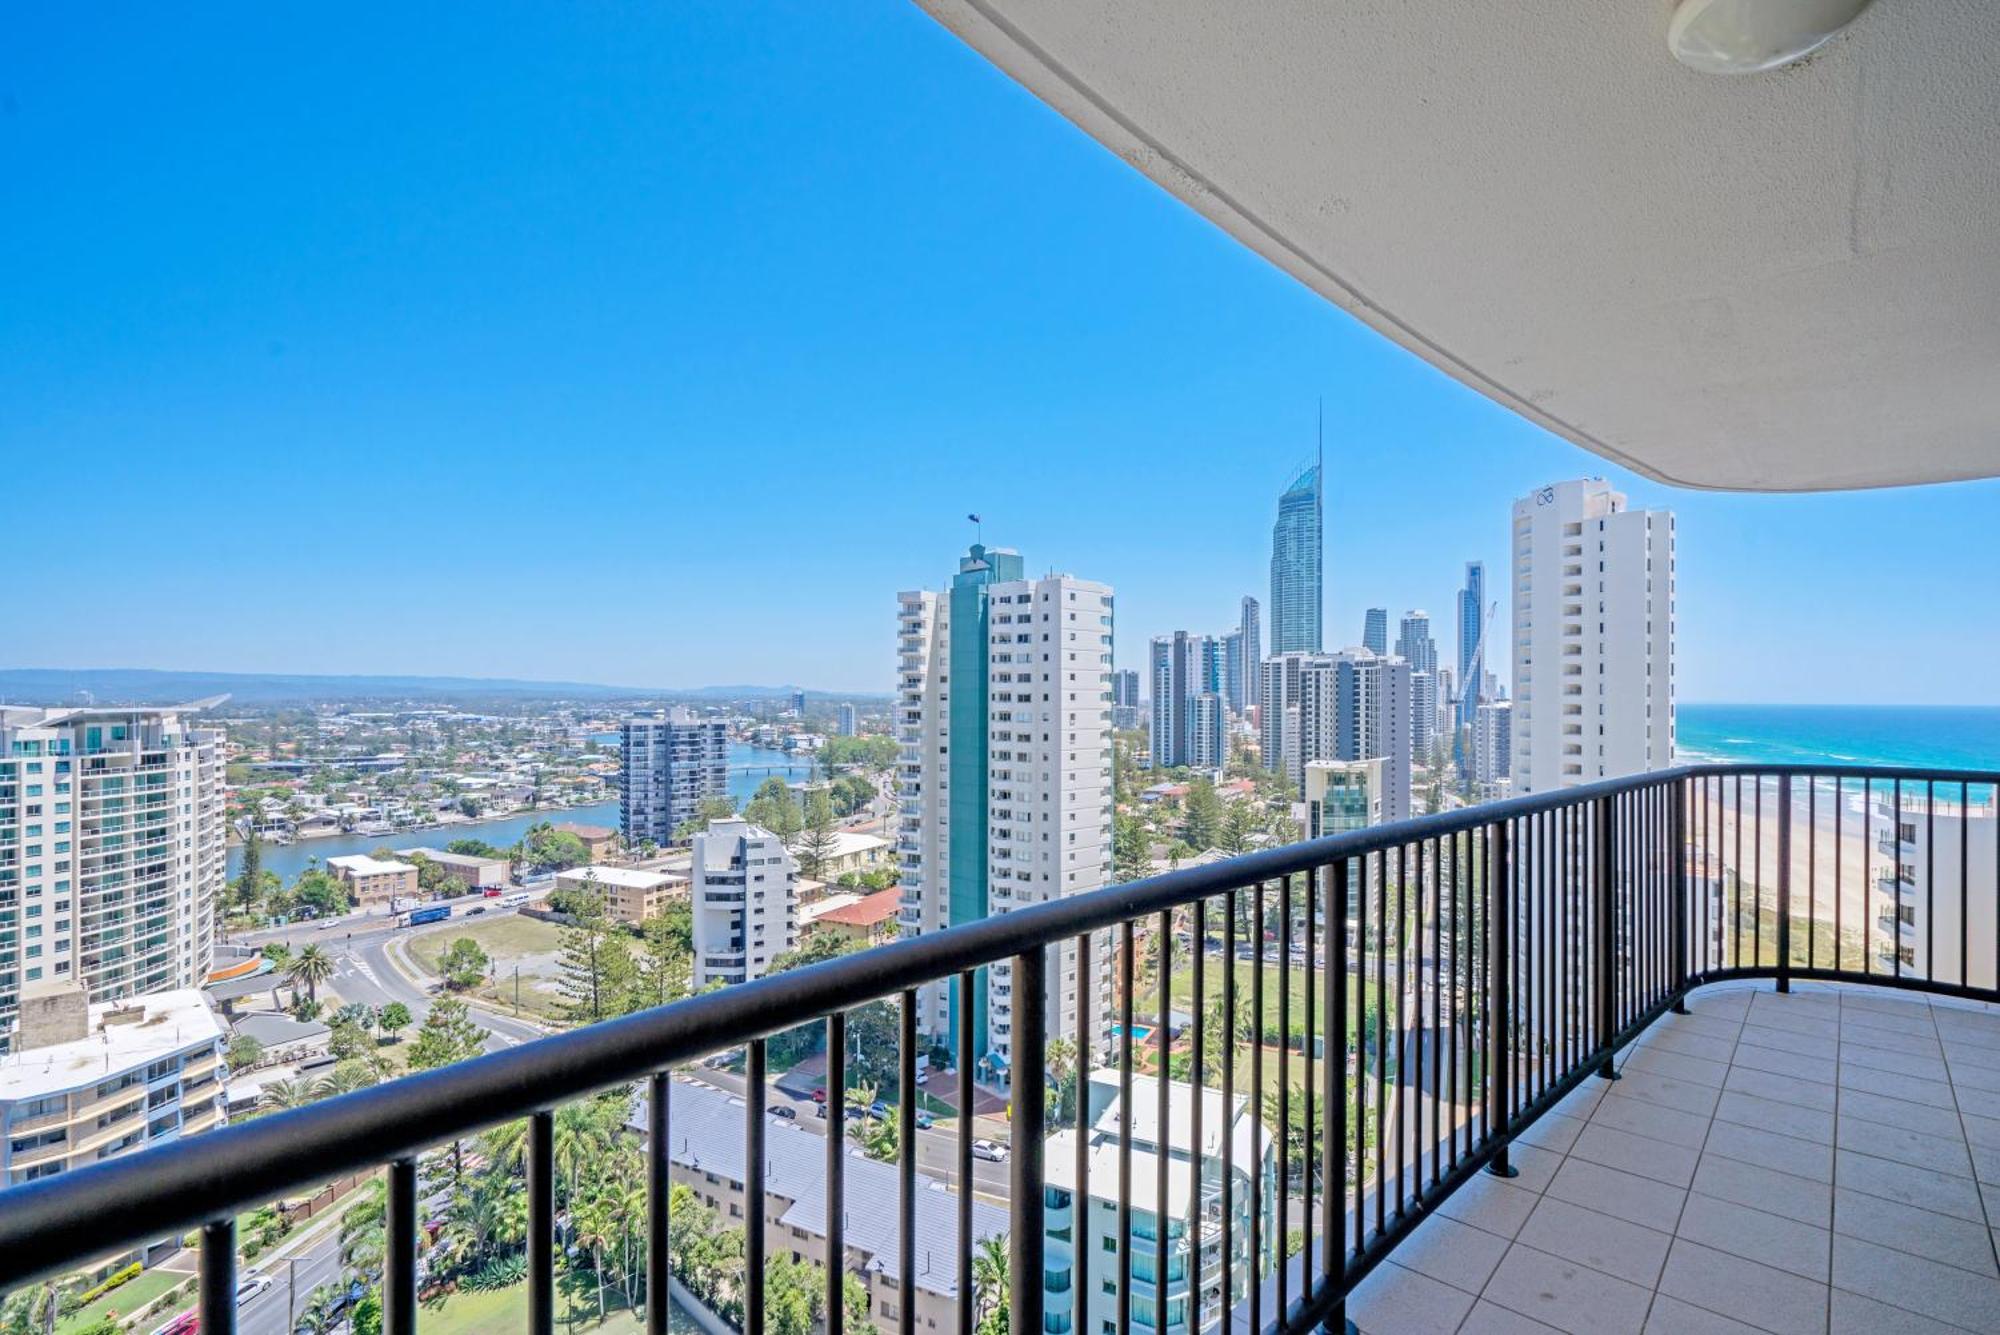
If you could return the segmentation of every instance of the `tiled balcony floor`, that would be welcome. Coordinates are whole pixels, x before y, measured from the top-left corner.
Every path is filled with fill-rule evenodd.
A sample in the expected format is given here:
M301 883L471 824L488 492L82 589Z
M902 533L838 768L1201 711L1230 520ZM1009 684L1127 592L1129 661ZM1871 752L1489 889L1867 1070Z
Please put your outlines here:
M1619 1081L1590 1080L1515 1147L1516 1179L1476 1176L1357 1290L1347 1312L1365 1334L1540 1332L1750 1333L2000 1331L2000 1010L1879 990L1803 986L1783 997L1766 984L1707 988L1690 999L1690 1015L1662 1017L1621 1059Z

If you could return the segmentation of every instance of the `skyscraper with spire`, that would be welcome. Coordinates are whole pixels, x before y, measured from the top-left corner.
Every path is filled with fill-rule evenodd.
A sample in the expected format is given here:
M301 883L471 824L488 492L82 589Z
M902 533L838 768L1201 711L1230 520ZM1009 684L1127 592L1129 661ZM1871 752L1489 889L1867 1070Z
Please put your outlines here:
M1280 497L1272 536L1270 617L1271 629L1270 655L1300 652L1320 652L1322 647L1323 540L1323 445L1312 463L1301 470Z

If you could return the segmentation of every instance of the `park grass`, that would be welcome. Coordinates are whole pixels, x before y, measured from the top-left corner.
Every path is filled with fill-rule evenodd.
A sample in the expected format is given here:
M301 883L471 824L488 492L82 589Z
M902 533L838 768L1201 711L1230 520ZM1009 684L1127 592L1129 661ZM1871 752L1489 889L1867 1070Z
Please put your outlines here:
M527 1329L527 1285L523 1282L498 1290L456 1292L439 1302L424 1304L417 1325L423 1335L484 1335L488 1332ZM556 1329L566 1335L639 1335L645 1328L642 1315L627 1308L611 1308L603 1322L597 1321L594 1284L576 1284L567 1276L557 1285ZM607 1307L621 1296L606 1290Z
M144 1271L133 1279L59 1321L55 1327L56 1335L85 1328L112 1312L129 1315L140 1311L170 1289L190 1279L189 1273L156 1268Z
M501 1013L515 1013L514 970L518 961L535 956L555 955L561 944L561 929L557 924L515 915L485 919L456 921L416 935L407 944L408 956L429 975L437 976L443 953L458 939L472 939L490 957L490 981L467 994ZM523 970L519 991L519 1012L543 1020L558 1020L562 999L533 985L545 976Z

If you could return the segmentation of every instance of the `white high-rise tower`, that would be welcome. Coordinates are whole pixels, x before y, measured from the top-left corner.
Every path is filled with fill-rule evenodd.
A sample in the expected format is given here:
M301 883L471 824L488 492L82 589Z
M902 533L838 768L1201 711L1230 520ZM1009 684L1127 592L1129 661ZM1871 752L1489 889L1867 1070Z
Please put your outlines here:
M1511 780L1516 792L1537 792L1671 766L1674 750L1675 518L1670 510L1628 510L1626 497L1600 478L1557 483L1515 501L1513 509L1513 699Z

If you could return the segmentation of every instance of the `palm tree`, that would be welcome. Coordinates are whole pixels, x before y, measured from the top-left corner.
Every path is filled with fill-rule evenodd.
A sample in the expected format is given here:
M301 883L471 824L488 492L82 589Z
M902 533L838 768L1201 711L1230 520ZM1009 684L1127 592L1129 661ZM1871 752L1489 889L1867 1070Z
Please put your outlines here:
M317 944L307 946L285 966L286 975L295 986L302 985L307 989L309 999L317 1002L317 986L331 978L335 970L333 959Z
M601 1323L605 1316L604 1297L604 1249L614 1241L616 1225L610 1208L602 1196L595 1196L571 1210L574 1244L589 1253L596 1287L598 1316Z
M298 1318L297 1329L307 1335L329 1335L340 1322L344 1295L338 1285L322 1285L311 1293Z
M370 1179L357 1200L341 1217L339 1233L341 1261L371 1284L380 1277L386 1253L385 1225L387 1182L380 1176Z
M975 1304L982 1322L1007 1303L1010 1290L1010 1258L1006 1237L996 1235L981 1239L973 1259L973 1276L975 1291Z
M332 1073L313 1082L311 1089L314 1098L325 1098L347 1093L379 1083L379 1078L367 1063L358 1061L344 1061L337 1064Z
M314 1101L318 1096L315 1083L301 1078L274 1081L264 1086L261 1092L260 1105L265 1110L282 1110L302 1107Z

